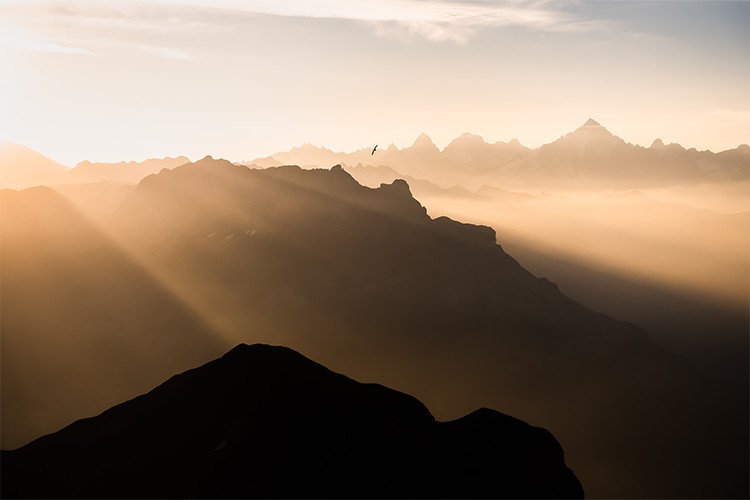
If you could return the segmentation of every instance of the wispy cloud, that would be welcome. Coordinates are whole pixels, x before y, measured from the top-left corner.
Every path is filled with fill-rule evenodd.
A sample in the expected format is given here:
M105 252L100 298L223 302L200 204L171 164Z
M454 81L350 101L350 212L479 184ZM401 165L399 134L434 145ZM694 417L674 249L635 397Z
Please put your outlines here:
M512 26L544 31L575 32L590 30L602 26L601 22L584 19L564 9L577 2L554 0L508 0L500 1L478 0L283 0L153 0L148 2L136 0L71 0L64 2L37 0L27 2L0 0L0 14L5 11L27 20L38 25L44 22L50 25L81 29L106 29L159 33L182 32L189 30L223 29L221 25L202 22L200 12L255 14L290 17L341 19L364 22L371 25L378 35L403 39L422 38L433 41L447 41L463 44L482 29Z
M119 2L80 0L61 2L38 0L19 1L0 0L0 47L67 54L100 55L109 51L139 52L153 57L176 60L192 60L194 55L172 43L171 36L193 31L205 33L224 28L201 23L199 10L191 6L187 8L160 1L148 3L124 0Z
M240 10L249 13L298 17L343 19L363 21L373 24L378 34L403 38L418 36L434 41L449 41L464 43L479 30L486 28L516 26L545 31L570 32L584 31L603 26L601 22L582 19L561 9L562 2L549 0L508 0L504 1L458 0L359 0L355 1L325 0L289 0L282 2L270 0L222 0L211 2L200 0L188 0L190 4Z

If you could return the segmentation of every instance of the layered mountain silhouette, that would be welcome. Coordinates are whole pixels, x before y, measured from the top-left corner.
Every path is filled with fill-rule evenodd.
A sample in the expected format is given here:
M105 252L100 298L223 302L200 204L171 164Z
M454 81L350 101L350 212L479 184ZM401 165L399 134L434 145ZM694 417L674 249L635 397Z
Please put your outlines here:
M566 187L580 189L615 188L635 188L661 185L744 180L750 179L750 156L743 147L717 154L707 151L686 150L680 146L663 148L657 147L645 148L627 143L613 134L593 119L589 119L584 125L554 142L543 146L518 161L506 164L483 179L488 183L547 189Z
M748 145L717 153L685 148L677 144L666 145L658 138L647 148L627 143L590 118L581 127L553 142L531 150L516 141L487 143L478 135L465 133L440 150L426 134L422 133L411 146L400 149L392 144L371 156L371 146L347 153L307 144L243 163L258 168L297 165L307 168L324 167L339 164L350 167L358 164L389 167L399 172L399 176L433 182L446 189L457 185L472 190L486 186L533 191L564 189L630 189L665 186L750 180L750 149ZM76 183L113 182L136 183L146 176L187 163L187 157L151 159L140 162L99 163L81 162L72 169L68 169L22 146L6 143L0 148L0 187L17 189L41 184L52 185Z
M744 402L733 399L690 364L655 345L643 331L591 311L562 295L552 283L532 276L498 246L491 228L459 223L444 217L432 219L411 195L407 183L401 180L372 189L361 186L339 166L326 171L284 167L255 170L209 158L146 178L122 204L119 216L123 240L170 284L184 292L185 300L207 317L217 318L225 335L241 341L279 342L312 354L331 368L415 394L441 418L455 418L481 406L500 408L552 430L569 452L569 459L593 496L743 496L747 487L747 434Z
M331 369L415 395L441 420L456 419L480 407L494 407L552 431L565 448L567 460L593 497L747 497L747 400L737 401L686 361L657 346L642 330L593 312L564 296L553 283L529 274L497 244L493 229L429 216L401 179L374 189L363 187L341 168L307 171L294 166L254 170L209 158L149 176L123 199L104 247L99 236L72 239L99 244L70 249L50 243L67 216L88 227L80 212L51 204L37 225L18 208L3 211L3 227L30 227L10 260L3 255L3 266L24 270L15 283L24 283L36 268L43 269L37 290L55 290L71 317L57 313L56 300L33 302L35 288L7 288L3 269L3 295L20 297L16 302L3 300L3 371L11 358L17 367L37 355L24 371L3 372L3 412L8 387L20 395L35 395L34 412L50 411L49 424L58 428L101 409L102 394L122 400L160 382L166 373L180 371L189 357L212 351L201 362L216 356L214 344L199 347L209 329L223 346L244 342L284 344L311 355ZM97 388L86 387L102 367L80 364L77 378L40 376L34 371L56 356L77 367L77 348L62 352L71 331L91 332L75 341L83 359L113 341L139 382L131 385L127 376L103 378ZM131 264L97 266L95 256L114 252ZM5 349L6 338L27 339L34 332L24 350ZM187 350L183 361L172 363L175 345ZM28 428L20 410L11 431ZM77 415L54 413L61 407L87 409ZM66 394L77 394L76 404L61 404ZM142 361L131 361L127 349L142 355ZM6 330L6 317L23 327ZM111 290L98 295L78 290ZM86 275L83 285L71 278ZM48 336L60 342L46 345Z
M549 432L493 410L481 409L454 421L437 422L422 403L410 396L376 384L362 384L331 371L288 348L240 344L220 358L176 376L146 394L116 406L95 417L83 419L12 452L2 452L2 496L6 498L250 498L583 498L583 489L573 473L565 465L562 448Z
M750 181L750 147L742 145L735 149L717 153L684 148L675 144L665 145L658 139L648 148L627 143L590 118L581 127L553 142L534 149L525 148L517 140L488 144L481 137L467 133L452 141L442 152L426 134L421 134L412 146L401 149L391 146L375 158L369 158L365 149L352 153L338 153L308 145L251 162L261 166L276 166L280 164L326 167L336 163L352 166L359 163L388 166L405 176L429 180L443 187L458 185L475 190L485 185L497 187L536 191L560 189L629 189L678 184L742 181Z

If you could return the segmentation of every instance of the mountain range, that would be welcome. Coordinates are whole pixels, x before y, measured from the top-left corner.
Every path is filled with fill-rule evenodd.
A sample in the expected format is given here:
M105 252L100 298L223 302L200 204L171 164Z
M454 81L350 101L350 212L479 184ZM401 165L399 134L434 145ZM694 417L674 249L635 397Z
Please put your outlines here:
M440 419L452 419L481 406L501 409L550 429L561 441L588 491L595 495L653 496L732 495L745 490L744 472L737 472L745 459L743 403L685 361L658 346L642 330L595 313L564 296L552 282L531 275L498 245L493 229L427 215L425 208L411 196L407 182L398 181L372 189L361 186L341 168L318 170L283 167L256 170L209 158L146 178L121 204L114 227L130 252L225 337L235 341L278 342L314 355L332 369L386 385L420 397ZM693 452L686 454L677 443L689 443ZM705 433L706 424L716 421L715 432ZM720 450L727 461L711 460ZM595 436L583 429L597 429Z
M492 228L429 215L402 179L369 188L362 186L341 167L307 170L292 166L252 169L208 157L148 176L132 189L118 191L118 203L103 232L80 207L47 188L2 192L2 374L3 448L13 447L151 388L167 376L208 360L238 341L283 344L310 355L333 370L412 394L427 404L439 420L457 419L479 407L496 408L548 429L563 443L567 459L591 496L599 497L747 497L748 441L746 394L732 394L687 361L656 344L645 331L590 310L562 294L555 284L532 275L504 250ZM443 155L425 135L416 146L427 155ZM601 139L599 125L588 124L585 133ZM493 171L477 169L477 179ZM503 196L531 197L503 191Z
M464 134L440 150L425 133L421 134L411 146L401 149L393 145L370 156L370 148L348 153L336 153L310 144L245 163L264 167L291 164L312 167L328 167L337 163L352 167L358 165L388 166L404 176L430 180L445 188L457 185L473 190L488 186L535 191L566 189L586 190L603 189L632 189L667 185L750 180L750 147L744 144L735 149L717 153L684 148L677 144L665 145L658 139L648 148L630 144L614 135L592 118L579 128L553 142L534 149L525 148L518 141L487 143L478 135Z
M331 371L292 350L281 347L240 344L220 358L173 377L151 391L112 408L95 417L80 420L51 435L44 436L13 452L2 452L1 485L3 498L466 498L583 498L582 487L563 459L563 450L549 432L484 407L454 421L438 423L422 403L407 395L376 384L363 384Z
M141 162L132 161L128 162L107 163L82 161L73 168L66 167L24 146L2 141L0 145L0 188L10 188L14 189L44 185L50 186L107 182L114 183L135 184L148 175L159 172L163 168L170 169L189 162L188 158L184 156L145 160Z
M734 149L717 153L685 148L678 144L665 144L658 138L648 148L628 143L610 132L595 120L590 119L578 129L536 149L527 148L514 139L508 142L487 143L478 135L465 133L440 150L426 134L421 133L412 145L401 149L392 144L375 152L369 146L346 154L307 144L243 163L258 168L292 165L328 168L338 163L348 169L359 165L386 166L398 172L400 178L427 180L443 188L458 186L474 191L484 186L534 192L557 190L633 189L708 183L750 182L750 146L743 144ZM143 178L164 168L170 169L189 162L187 157L151 159L140 162L96 163L84 161L69 169L24 147L4 142L0 150L0 187L17 189L41 184L58 185L107 181L112 182L137 183Z

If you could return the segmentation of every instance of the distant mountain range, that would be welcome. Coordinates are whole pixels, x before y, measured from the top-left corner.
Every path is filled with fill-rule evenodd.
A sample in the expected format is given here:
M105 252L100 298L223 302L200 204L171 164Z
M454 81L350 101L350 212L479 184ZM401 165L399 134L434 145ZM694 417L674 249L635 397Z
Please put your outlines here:
M108 181L113 182L137 183L146 176L157 173L163 169L171 169L190 162L189 158L182 156L177 157L168 157L161 159L148 159L138 163L134 161L113 163L93 163L84 161L77 164L70 173L70 178L65 181L78 183Z
M481 409L451 422L437 422L424 405L408 395L374 384L362 384L328 369L287 348L242 344L215 361L173 377L150 392L116 406L98 416L78 421L12 452L2 452L1 487L3 498L583 498L582 486L564 462L562 449L549 432L493 410Z
M750 146L744 144L734 149L717 153L685 148L677 144L666 145L658 138L647 148L627 143L613 134L592 118L576 130L536 149L527 148L514 139L508 142L487 143L478 135L465 133L440 150L426 134L422 133L411 146L400 149L392 144L375 152L369 147L346 153L306 144L270 156L248 161L242 164L262 168L286 165L327 168L339 164L349 170L358 166L388 167L397 172L399 178L408 178L431 182L442 188L458 186L474 191L486 186L535 192L547 190L570 189L580 190L649 188L659 186L741 181L750 182ZM189 162L187 157L152 159L141 162L95 163L83 161L70 170L24 147L4 142L0 147L0 187L16 189L38 185L61 185L75 183L111 182L136 183L146 176L158 172L164 168L171 169Z
M719 153L684 148L676 144L665 145L658 139L648 148L626 143L594 120L590 119L575 131L537 149L526 148L515 140L488 144L480 136L465 134L453 141L441 151L426 134L421 134L411 147L400 149L392 145L370 156L370 148L348 153L337 153L307 144L301 147L245 163L266 167L289 164L311 167L328 167L337 163L352 167L359 164L390 167L404 176L429 180L443 187L458 185L473 190L488 186L535 191L561 189L641 188L666 185L750 180L750 147L746 145Z
M3 141L0 145L0 188L23 188L41 185L54 186L59 185L113 182L135 184L148 175L156 173L165 168L170 169L189 162L189 158L182 156L174 158L150 159L141 162L95 163L84 161L79 163L72 169L62 165L24 146Z

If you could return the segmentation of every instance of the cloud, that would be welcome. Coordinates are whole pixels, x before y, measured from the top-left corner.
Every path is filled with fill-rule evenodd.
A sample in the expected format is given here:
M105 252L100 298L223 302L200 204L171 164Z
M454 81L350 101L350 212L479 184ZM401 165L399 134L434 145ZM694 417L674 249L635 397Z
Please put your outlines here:
M317 19L338 19L362 22L371 27L378 36L403 40L422 39L437 42L466 43L481 30L505 27L517 27L550 32L578 32L601 28L603 22L587 20L564 10L576 2L555 0L298 0L129 0L69 0L63 3L44 0L0 0L0 14L25 30L26 36L13 38L0 34L6 46L41 51L92 55L112 50L135 50L156 57L191 61L194 57L184 44L187 39L178 37L234 30L242 16L263 15Z
M74 0L60 4L38 0L28 3L0 0L0 7L7 6L15 11L44 12L56 23L86 27L100 27L157 32L212 28L209 24L201 22L200 12L215 12L269 15L291 17L340 19L366 22L374 27L376 33L382 36L394 36L402 39L420 37L433 41L448 41L464 43L481 29L515 26L544 31L577 32L601 27L601 23L584 19L564 10L578 2L554 0L509 0L499 1L477 0L221 0L155 0L148 2L133 0L110 1Z
M360 0L356 1L318 0L289 0L282 2L270 0L220 0L209 3L203 0L188 0L191 5L210 6L258 14L315 18L330 18L363 21L373 24L378 35L402 38L422 37L432 41L448 41L464 43L479 30L487 28L515 26L545 31L570 32L584 31L601 27L603 23L579 18L560 9L562 2L545 0L468 1L452 0Z
M211 32L211 27L200 21L199 13L193 8L186 10L158 2L151 5L141 2L130 2L126 0L119 3L103 0L98 2L84 1L70 1L65 4L40 0L23 2L0 0L0 14L3 18L0 28L0 47L68 54L101 55L114 51L137 52L159 58L178 60L191 60L195 58L187 51L170 45L171 36L192 31ZM191 14L192 18L183 17L179 14Z

